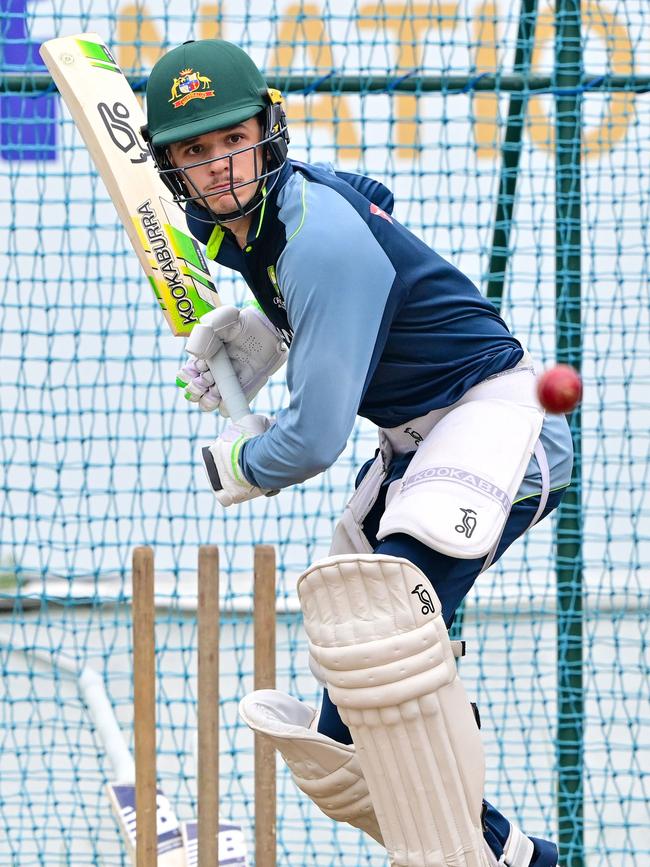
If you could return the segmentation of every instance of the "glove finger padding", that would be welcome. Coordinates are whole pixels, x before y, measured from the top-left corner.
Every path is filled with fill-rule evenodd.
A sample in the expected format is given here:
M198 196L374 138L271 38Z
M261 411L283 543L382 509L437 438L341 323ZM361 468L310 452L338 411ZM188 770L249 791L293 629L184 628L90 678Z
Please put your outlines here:
M176 378L176 385L183 389L185 398L190 402L197 403L203 411L211 412L218 408L221 402L221 396L214 383L214 379L205 361L200 359L194 359L178 371Z

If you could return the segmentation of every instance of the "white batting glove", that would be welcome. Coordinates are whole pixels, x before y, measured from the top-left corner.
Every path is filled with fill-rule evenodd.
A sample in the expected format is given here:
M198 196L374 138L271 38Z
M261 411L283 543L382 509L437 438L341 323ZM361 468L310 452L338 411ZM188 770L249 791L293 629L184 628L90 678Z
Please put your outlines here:
M225 507L272 493L250 484L245 478L239 464L239 454L244 443L249 439L265 432L271 425L271 421L264 415L250 415L248 419L247 428L232 422L227 425L219 437L211 446L203 448L203 457L209 480L218 501Z
M205 314L194 327L186 343L186 350L194 357L177 373L176 384L184 390L186 399L199 405L203 411L219 410L223 416L228 416L217 385L208 368L207 360L214 356L223 345L228 353L247 400L251 401L269 379L286 361L288 353L286 346L278 332L256 304L251 304L240 309L224 305Z

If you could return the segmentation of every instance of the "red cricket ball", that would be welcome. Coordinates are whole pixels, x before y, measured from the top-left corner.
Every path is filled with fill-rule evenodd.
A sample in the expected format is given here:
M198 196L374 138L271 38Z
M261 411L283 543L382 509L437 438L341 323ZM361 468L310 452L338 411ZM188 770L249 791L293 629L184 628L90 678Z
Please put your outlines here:
M582 380L577 371L569 365L559 364L540 375L537 382L537 393L540 404L550 413L555 414L567 413L573 410L580 401L582 396Z

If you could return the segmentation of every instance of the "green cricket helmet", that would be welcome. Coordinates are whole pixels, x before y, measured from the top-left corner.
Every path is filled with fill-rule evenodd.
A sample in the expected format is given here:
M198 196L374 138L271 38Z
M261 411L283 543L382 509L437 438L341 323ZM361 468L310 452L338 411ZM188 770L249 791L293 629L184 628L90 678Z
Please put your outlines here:
M210 222L225 223L246 215L257 208L274 185L287 158L288 134L281 94L277 90L269 89L260 71L250 57L238 46L219 38L187 42L168 52L153 67L147 85L147 123L142 132L162 179L179 203L193 203L206 211ZM200 161L184 167L176 167L170 160L168 148L170 144L236 125L256 116L260 119L262 133L260 142L222 156ZM194 187L185 170L219 160L229 160L230 192L238 207L232 213L216 215L209 209L210 194L203 194ZM232 159L236 154L252 149L254 158L254 176L238 184L233 184ZM257 182L256 194L244 205L239 201L236 190Z

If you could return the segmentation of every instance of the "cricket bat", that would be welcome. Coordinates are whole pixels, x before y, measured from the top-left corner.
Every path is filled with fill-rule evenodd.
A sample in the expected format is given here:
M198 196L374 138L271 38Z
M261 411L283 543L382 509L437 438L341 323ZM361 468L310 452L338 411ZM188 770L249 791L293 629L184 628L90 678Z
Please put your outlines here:
M112 54L99 35L92 33L47 40L40 46L40 53L82 137L109 194L151 286L158 304L174 335L188 335L200 316L221 303L199 243L189 233L184 213L160 178L139 132L146 120L139 102ZM250 410L226 351L220 351L208 363L231 418L245 427Z
M135 765L127 744L120 729L101 677L92 667L86 666L78 675L78 686L98 737L110 762L114 781L107 784L106 791L121 834L133 865L136 865L136 832L137 818L135 800ZM180 823L170 802L161 789L157 789L156 814L158 867L196 867L198 836L196 821ZM241 826L228 822L220 821L218 835L218 867L247 867L247 848Z
M179 822L169 801L159 788L156 799L156 811L158 867L187 867L186 852ZM135 786L133 782L115 782L107 784L107 793L115 816L130 857L132 864L136 865L136 829Z
M114 713L101 676L87 665L79 675L78 686L98 736L110 761L114 782L107 783L107 793L121 833L133 864L136 864L135 852L136 842L135 765ZM169 801L162 792L157 790L156 806L158 867L186 867L187 859L180 824Z
M229 824L220 823L218 838L218 867L247 867L247 851L243 832L240 826ZM187 867L198 867L198 823L194 821L181 823L181 831L186 851Z

